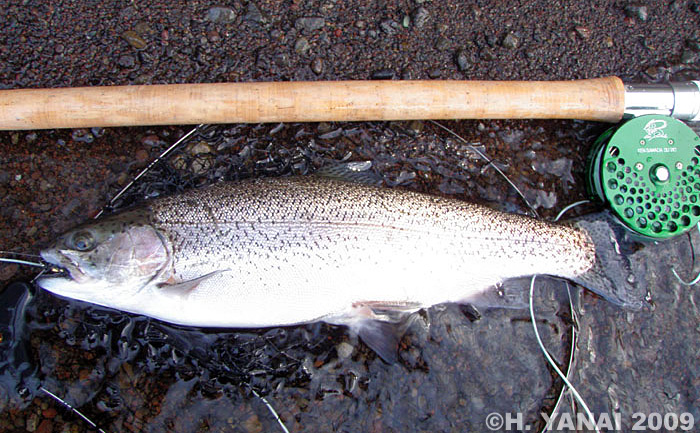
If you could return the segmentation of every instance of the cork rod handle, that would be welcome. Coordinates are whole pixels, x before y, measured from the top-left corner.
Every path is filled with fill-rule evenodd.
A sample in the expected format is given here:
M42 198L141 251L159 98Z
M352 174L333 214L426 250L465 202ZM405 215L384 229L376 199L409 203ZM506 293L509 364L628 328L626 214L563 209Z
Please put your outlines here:
M624 86L618 77L585 80L528 82L522 81L370 81L286 82L188 84L0 90L0 129L4 130L213 123L302 122L431 119L577 119L616 122L622 117L624 109Z

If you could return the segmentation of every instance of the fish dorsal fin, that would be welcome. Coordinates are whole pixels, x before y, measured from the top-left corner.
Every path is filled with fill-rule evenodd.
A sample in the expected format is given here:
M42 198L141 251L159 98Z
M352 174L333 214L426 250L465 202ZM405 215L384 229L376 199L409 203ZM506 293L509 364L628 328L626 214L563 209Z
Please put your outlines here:
M315 175L348 182L357 183L375 186L379 186L383 183L383 178L372 170L372 161L361 161L359 162L349 162L330 164L322 167L315 172Z

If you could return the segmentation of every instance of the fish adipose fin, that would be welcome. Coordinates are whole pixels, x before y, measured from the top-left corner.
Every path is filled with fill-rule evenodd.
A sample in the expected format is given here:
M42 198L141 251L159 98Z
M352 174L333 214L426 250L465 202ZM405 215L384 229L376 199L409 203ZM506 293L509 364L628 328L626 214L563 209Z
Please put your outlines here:
M324 320L330 323L348 326L368 346L388 364L396 363L398 359L398 343L405 329L401 322L406 315L420 308L419 304L389 304L378 302L356 303L350 312L342 316Z
M570 279L574 282L600 295L614 304L633 309L641 309L646 293L646 286L643 278L639 278L634 274L630 258L635 249L636 243L629 239L628 232L608 211L588 215L569 221L572 225L586 232L594 243L595 249L595 263L592 268L576 277Z

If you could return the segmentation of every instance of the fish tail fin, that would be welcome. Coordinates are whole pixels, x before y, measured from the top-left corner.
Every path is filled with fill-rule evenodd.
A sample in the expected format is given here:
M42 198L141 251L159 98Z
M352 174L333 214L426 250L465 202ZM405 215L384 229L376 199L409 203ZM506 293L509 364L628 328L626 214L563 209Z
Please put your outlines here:
M569 221L572 225L584 231L588 234L595 246L595 262L592 268L580 275L571 279L576 283L600 295L612 303L626 308L637 309L642 307L647 293L644 278L639 278L634 274L641 275L640 271L633 269L632 255L639 245L629 237L629 231L608 212L604 211L599 213L591 214Z

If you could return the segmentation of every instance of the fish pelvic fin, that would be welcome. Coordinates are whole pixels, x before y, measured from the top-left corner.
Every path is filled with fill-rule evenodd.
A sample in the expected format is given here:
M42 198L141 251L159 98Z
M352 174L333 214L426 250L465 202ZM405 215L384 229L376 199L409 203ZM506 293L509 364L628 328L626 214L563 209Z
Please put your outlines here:
M323 319L327 322L347 326L353 332L387 364L395 364L398 360L398 345L401 338L406 329L403 319L410 313L420 308L418 304L408 303L404 304L375 302L355 303L349 312L337 317Z
M589 270L570 279L574 282L598 294L614 304L631 309L640 309L643 305L647 292L644 280L636 275L644 275L640 270L633 269L632 254L637 248L638 244L630 239L628 231L607 211L588 215L569 221L573 226L586 232L594 244L595 250L595 263Z

